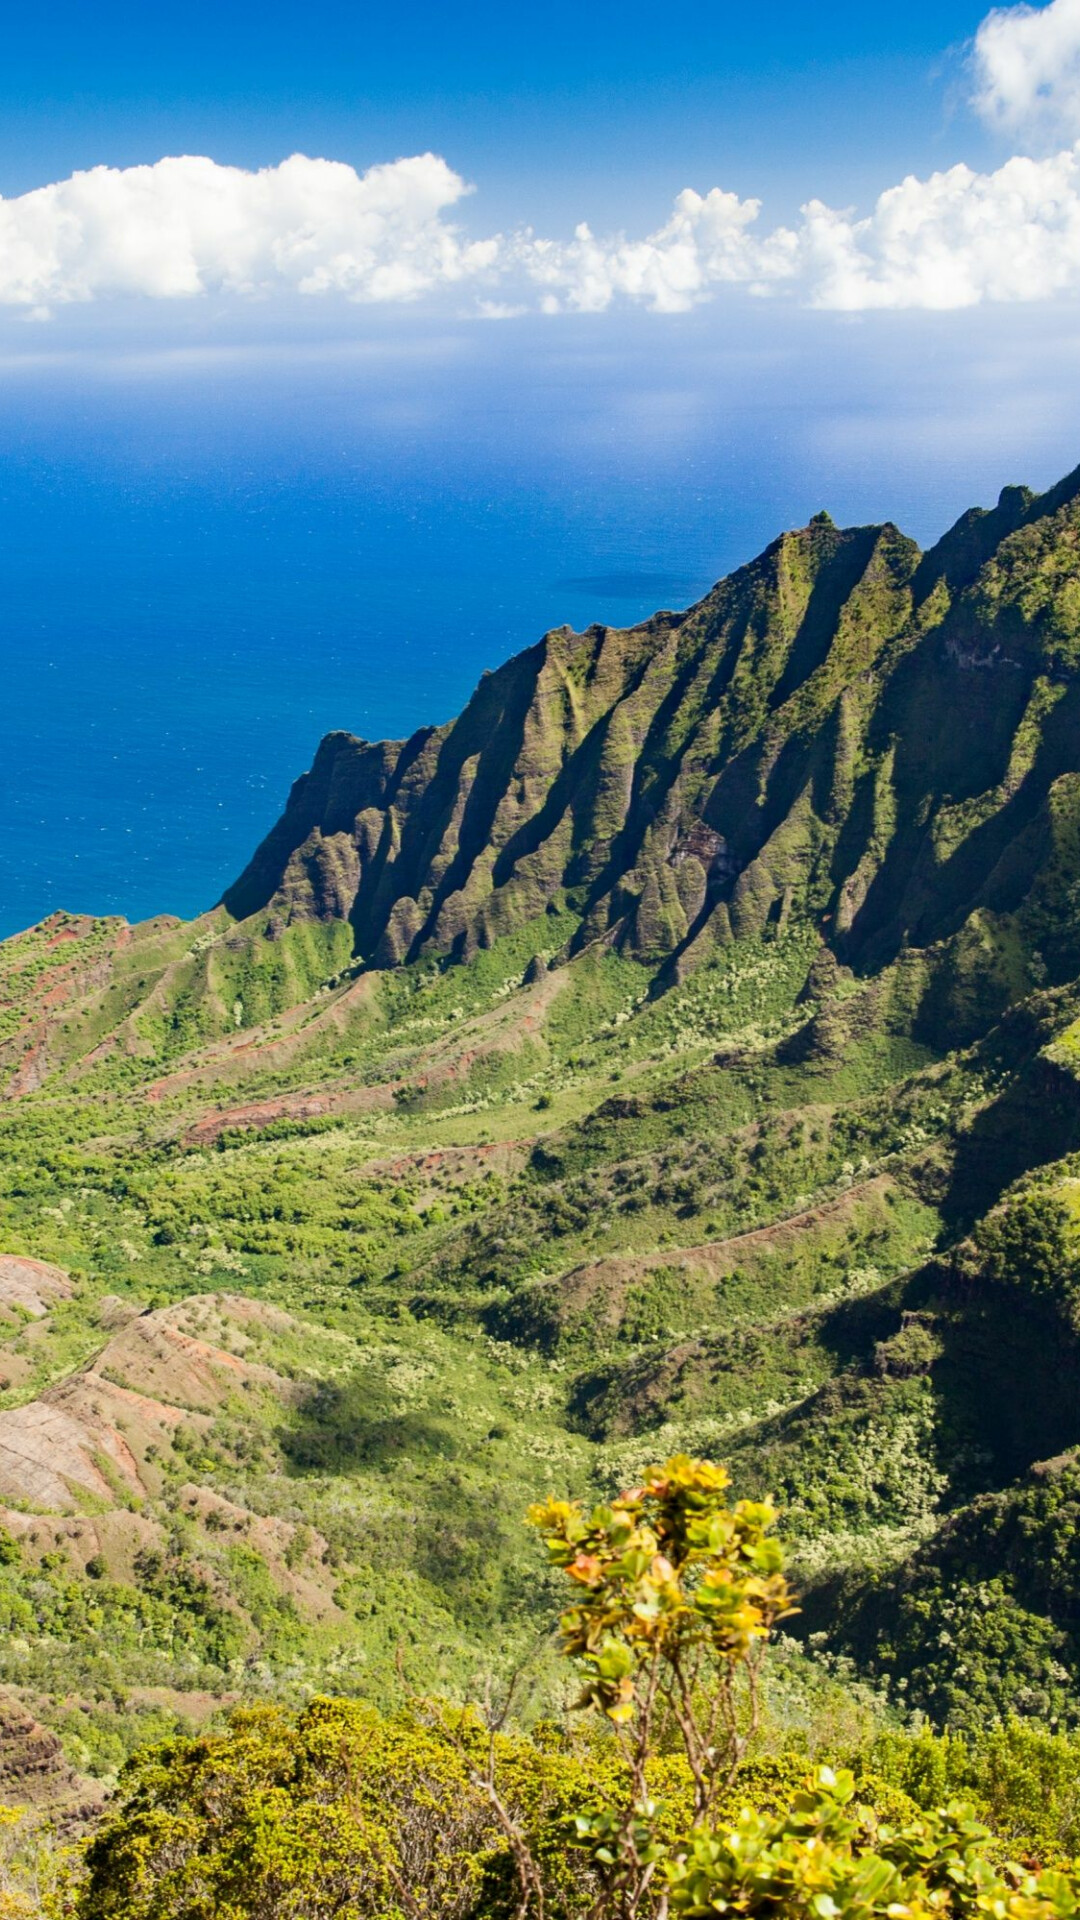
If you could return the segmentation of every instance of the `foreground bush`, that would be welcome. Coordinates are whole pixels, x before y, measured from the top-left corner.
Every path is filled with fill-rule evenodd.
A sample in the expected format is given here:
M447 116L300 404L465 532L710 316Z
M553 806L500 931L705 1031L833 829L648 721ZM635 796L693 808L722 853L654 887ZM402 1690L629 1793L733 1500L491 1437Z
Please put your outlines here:
M374 1710L353 1702L316 1700L296 1718L272 1706L237 1713L226 1736L173 1742L135 1758L122 1777L120 1808L89 1848L82 1910L88 1917L294 1915L316 1920L332 1915L404 1913L418 1908L454 1919L474 1912L490 1840L491 1817L470 1782L468 1760L451 1741L410 1720L383 1720Z
M136 1758L125 1771L115 1811L88 1850L80 1920L545 1920L704 1920L714 1915L815 1920L1080 1920L1080 1883L1071 1871L1027 1871L1002 1865L988 1831L962 1802L924 1811L893 1787L824 1769L808 1780L792 1762L744 1762L758 1711L762 1651L774 1623L793 1609L767 1504L726 1504L727 1474L710 1463L676 1457L617 1500L588 1512L573 1502L548 1502L531 1513L574 1595L561 1620L564 1651L579 1676L583 1731L573 1738L541 1727L532 1739L503 1730L503 1716L422 1703L390 1719L357 1702L316 1700L296 1717L271 1707L238 1714L225 1735L171 1743Z
M876 1792L884 1780L926 1809L959 1797L972 1804L1008 1852L1049 1864L1067 1864L1080 1855L1080 1733L1049 1729L1021 1719L989 1724L975 1739L960 1733L938 1733L926 1726L914 1733L896 1730L880 1731L864 1759L872 1772Z
M75 1847L62 1841L47 1821L25 1809L0 1805L0 1920L52 1920L70 1912L78 1868Z

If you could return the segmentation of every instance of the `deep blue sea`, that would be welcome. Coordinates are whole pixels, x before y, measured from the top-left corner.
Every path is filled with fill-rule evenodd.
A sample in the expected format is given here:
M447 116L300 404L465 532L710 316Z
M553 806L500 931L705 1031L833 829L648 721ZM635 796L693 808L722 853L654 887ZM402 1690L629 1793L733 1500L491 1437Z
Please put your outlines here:
M953 316L843 327L834 316L779 315L764 307L734 333L711 316L446 325L398 320L355 338L152 341L50 338L0 354L0 642L3 672L0 765L0 934L62 907L140 917L163 909L189 915L215 902L277 813L324 731L342 726L375 739L453 716L481 673L562 621L628 623L660 606L682 606L788 526L826 505L840 521L893 518L927 542L972 501L991 502L1006 480L1045 485L1080 460L1080 388L1069 328L1032 351L1031 322L974 320L960 337Z

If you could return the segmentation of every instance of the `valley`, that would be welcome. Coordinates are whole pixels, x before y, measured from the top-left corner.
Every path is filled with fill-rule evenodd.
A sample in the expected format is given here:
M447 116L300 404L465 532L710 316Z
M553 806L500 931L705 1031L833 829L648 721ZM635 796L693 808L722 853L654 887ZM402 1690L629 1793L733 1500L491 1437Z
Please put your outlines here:
M893 527L837 530L824 514L716 587L697 607L629 629L558 630L483 680L460 720L392 744L331 735L225 901L195 921L124 922L65 912L0 945L0 1677L14 1707L60 1739L65 1796L101 1789L135 1747L260 1696L300 1703L314 1690L384 1702L405 1684L457 1697L529 1656L538 1713L557 1699L553 1586L520 1522L530 1498L609 1494L676 1450L726 1460L739 1494L777 1496L803 1606L775 1651L769 1738L808 1743L918 1714L962 1730L1008 1710L1069 1727L1080 1720L1080 475L1040 498L1013 487L923 555Z

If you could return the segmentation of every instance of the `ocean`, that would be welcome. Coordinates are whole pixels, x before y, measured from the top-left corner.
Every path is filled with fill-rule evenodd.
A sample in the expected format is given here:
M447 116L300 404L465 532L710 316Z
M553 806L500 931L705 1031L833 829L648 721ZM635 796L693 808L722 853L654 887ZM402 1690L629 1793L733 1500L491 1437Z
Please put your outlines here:
M893 518L926 542L971 502L990 503L1006 480L1048 484L1080 458L1075 410L1027 339L980 318L960 341L953 316L919 316L920 341L885 319L859 328L763 308L735 330L712 315L453 324L384 318L346 337L106 341L79 334L11 344L0 356L0 634L3 672L0 816L0 933L7 934L60 907L139 918L164 910L188 916L214 903L272 822L327 729L396 737L457 712L480 674L561 622L629 624L660 606L685 606L779 532L826 505L838 520Z

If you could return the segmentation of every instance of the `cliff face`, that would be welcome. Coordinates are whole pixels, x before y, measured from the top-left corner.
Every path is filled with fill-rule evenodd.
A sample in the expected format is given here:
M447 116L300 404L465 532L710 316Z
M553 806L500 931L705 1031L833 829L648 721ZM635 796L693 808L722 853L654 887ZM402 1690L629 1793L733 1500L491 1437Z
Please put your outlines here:
M349 921L357 956L382 966L430 952L463 957L548 908L573 911L579 924L572 947L606 936L649 963L668 958L680 974L711 948L801 909L816 918L840 958L862 971L885 965L904 945L927 946L974 922L994 945L1026 915L1021 946L1034 947L1053 894L1055 934L1039 961L1052 973L1075 970L1072 903L1062 903L1058 869L1080 818L1080 472L1043 497L1007 488L993 512L970 512L925 556L893 526L837 530L826 515L778 540L684 614L660 613L634 629L555 630L482 681L459 719L401 742L370 744L343 732L327 736L277 824L223 902L234 918L261 916L271 938L296 921Z

